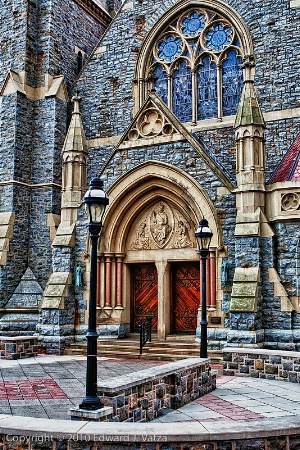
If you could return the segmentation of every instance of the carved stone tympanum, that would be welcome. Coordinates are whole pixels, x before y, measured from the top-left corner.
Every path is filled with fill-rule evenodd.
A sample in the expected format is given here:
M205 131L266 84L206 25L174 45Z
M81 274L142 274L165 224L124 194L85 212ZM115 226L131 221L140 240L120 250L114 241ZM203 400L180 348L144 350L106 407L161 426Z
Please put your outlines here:
M170 207L167 202L160 201L149 208L148 208L140 214L134 223L130 234L132 236L129 240L130 244L129 248L132 250L141 250L163 248L180 248L193 247L193 236L192 227L190 219L186 218L176 209Z

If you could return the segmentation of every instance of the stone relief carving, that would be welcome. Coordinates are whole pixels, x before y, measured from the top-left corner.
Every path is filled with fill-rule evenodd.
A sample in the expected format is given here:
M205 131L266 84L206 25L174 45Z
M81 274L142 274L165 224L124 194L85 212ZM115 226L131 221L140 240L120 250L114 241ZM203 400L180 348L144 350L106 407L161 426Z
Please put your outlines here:
M166 202L160 201L140 215L134 223L131 234L132 238L129 241L129 249L134 250L141 250L163 248L181 248L192 247L194 246L192 238L193 234L193 229L191 225L190 220L185 218L179 211L173 208L171 209Z
M128 133L128 140L133 141L143 138L148 138L160 135L166 136L171 135L174 131L173 127L166 119L156 107L151 105L137 120L133 127Z
M175 231L174 247L177 248L181 248L192 247L193 245L189 237L189 233L191 229L191 227L190 223L186 221L186 219L181 216L180 215L177 219L177 225Z
M174 224L171 210L165 203L161 202L154 207L151 213L150 222L150 230L153 238L157 245L162 248L166 245L169 240Z
M142 220L139 224L137 230L135 234L135 238L132 243L131 245L131 249L137 250L138 249L148 249L150 248L149 239L149 232L146 220Z
M281 210L284 211L293 211L298 209L300 205L300 197L299 193L285 193L287 194L283 194L281 198Z

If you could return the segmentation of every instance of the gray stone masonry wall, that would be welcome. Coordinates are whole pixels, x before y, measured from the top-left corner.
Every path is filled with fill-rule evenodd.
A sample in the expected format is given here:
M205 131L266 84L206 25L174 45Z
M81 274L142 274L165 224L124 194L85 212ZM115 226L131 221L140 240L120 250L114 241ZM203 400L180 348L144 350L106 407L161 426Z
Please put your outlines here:
M230 127L231 128L226 128L214 130L210 130L194 133L198 140L201 144L220 165L224 168L224 171L234 183L236 179L236 150L235 135L234 130Z
M287 381L295 383L300 383L300 358L297 352L282 351L282 352L274 350L225 348L223 350L223 375L232 376L249 376L257 378L270 379L283 381Z
M277 240L276 250L277 258L277 269L288 295L293 296L300 296L300 291L299 278L300 264L299 257L300 259L299 237L300 239L299 223L297 222L292 223L288 222L283 222L279 223L274 223L273 228L276 234Z
M63 74L64 75L68 89L74 81L77 75L77 55L75 52L75 46L83 51L88 56L96 45L104 31L104 26L99 23L74 1L64 0L50 0L43 2L36 0L36 5L39 29L35 35L37 40L36 57L40 62L36 72L40 75L43 73L48 73L54 75ZM37 86L44 81L36 79Z
M27 19L27 14L28 2L25 0L16 0L13 2L10 0L2 0L0 8L1 13L0 16L1 42L0 49L0 88L6 77L9 67L18 72L24 71L25 67L26 41Z
M32 142L33 131L31 125L28 121L28 113L30 117L32 111L31 106L31 102L28 102L25 96L19 93L14 93L2 98L2 103L0 113L0 124L1 147L6 151L1 152L0 169L0 181L8 181L14 179L18 181L28 182L31 173L30 164L31 166L30 149ZM8 211L9 209L1 206L2 211ZM0 200L2 204L3 199Z
M104 32L106 28L92 17L74 1L43 0L35 0L28 2L21 0L10 1L4 0L0 7L1 14L0 25L2 36L0 50L0 87L7 74L9 67L18 72L26 70L28 75L27 82L32 86L36 87L44 85L44 74L48 73L52 75L64 75L68 88L73 83L77 73L77 55L75 51L75 46L84 51L86 60Z
M268 267L275 267L278 272L277 261L277 252L276 237L274 238L262 238L261 242L263 258L261 266L262 287L263 299L263 306L262 310L263 314L263 325L265 329L275 329L274 337L276 342L280 340L279 336L280 336L282 330L291 330L292 326L292 313L281 311L281 298L274 296L274 283L269 283L269 276ZM271 342L268 342L267 347L272 348ZM288 241L291 243L291 236ZM282 282L284 279L281 275ZM293 251L291 247L289 251ZM292 350L295 348L291 348L288 350Z
M64 138L66 132L67 110L67 106L65 102L55 97L48 97L40 101L34 102L34 118L35 124L32 147L32 183L34 184L51 182L61 184L62 161L61 152L63 146ZM60 209L60 203L55 207Z
M38 337L21 336L13 338L0 336L0 359L14 359L12 360L23 358L32 357L37 355L37 345Z
M8 301L15 290L28 266L28 252L30 209L30 190L20 186L10 186L10 189L6 189L6 193L10 192L12 205L11 210L15 211L16 217L13 236L10 240L7 263L1 272L0 284L1 288L1 306L5 306Z

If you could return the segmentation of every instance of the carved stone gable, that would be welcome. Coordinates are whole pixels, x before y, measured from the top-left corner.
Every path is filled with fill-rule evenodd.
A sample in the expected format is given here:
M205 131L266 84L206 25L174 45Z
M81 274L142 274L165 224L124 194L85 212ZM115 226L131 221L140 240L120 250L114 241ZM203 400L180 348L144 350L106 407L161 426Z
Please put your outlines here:
M139 139L144 139L156 137L161 135L164 136L168 136L172 135L175 131L173 126L153 102L150 100L145 107L138 116L130 129L125 137L124 142L129 141L135 141Z
M179 248L194 247L194 238L193 236L194 230L190 220L185 217L176 209L169 206L167 202L163 201L159 201L142 212L135 221L132 227L129 240L128 250L145 250L150 249Z

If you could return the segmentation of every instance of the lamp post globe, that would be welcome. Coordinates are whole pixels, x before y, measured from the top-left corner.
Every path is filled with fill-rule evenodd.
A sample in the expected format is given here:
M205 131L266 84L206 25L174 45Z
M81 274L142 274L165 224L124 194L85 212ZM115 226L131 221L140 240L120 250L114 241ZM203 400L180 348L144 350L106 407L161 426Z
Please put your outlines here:
M208 221L204 218L200 220L198 229L196 230L195 235L197 242L198 248L198 252L201 258L201 290L202 294L201 299L201 310L200 333L200 358L207 358L207 329L208 321L207 323L206 302L206 260L209 253L209 249L211 241L213 234L211 230L208 225Z
M103 405L97 395L97 341L98 335L96 331L96 304L97 256L97 249L99 236L102 228L102 220L109 201L103 189L103 181L96 177L91 180L89 188L82 201L84 203L87 215L89 221L88 226L91 241L90 264L90 286L88 316L87 347L86 391L86 394L82 402L79 406L80 409L91 410L100 409Z

